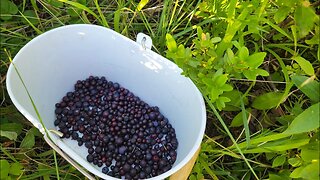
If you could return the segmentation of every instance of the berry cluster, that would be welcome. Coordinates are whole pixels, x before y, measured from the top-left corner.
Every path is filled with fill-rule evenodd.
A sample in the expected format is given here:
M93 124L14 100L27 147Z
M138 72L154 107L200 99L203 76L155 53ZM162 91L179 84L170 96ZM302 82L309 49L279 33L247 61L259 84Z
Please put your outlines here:
M158 107L152 107L128 90L122 87L118 84L108 80L104 77L95 77L91 76L84 80L78 80L75 85L75 90L66 94L61 101L55 105L56 120L54 121L54 125L59 127L59 131L63 133L63 138L71 138L78 141L79 146L83 145L88 149L87 161L102 168L102 172L111 176L119 178L132 179L143 179L153 177L162 174L170 169L176 160L177 154L178 141L176 137L175 130L164 116L160 112Z

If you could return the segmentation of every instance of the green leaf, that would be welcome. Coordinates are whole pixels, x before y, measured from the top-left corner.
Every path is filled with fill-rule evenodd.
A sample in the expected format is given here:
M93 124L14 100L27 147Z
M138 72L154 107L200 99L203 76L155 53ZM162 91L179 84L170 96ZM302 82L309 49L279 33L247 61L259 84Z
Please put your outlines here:
M23 167L20 163L16 162L12 164L11 165L9 173L13 175L17 175L17 176L21 174L22 172Z
M269 73L265 70L259 68L254 70L257 75L265 76L269 76Z
M231 123L230 127L238 127L243 126L243 113L242 111L238 113L234 118ZM249 115L249 112L252 110L246 110L246 117L250 116Z
M304 111L304 108L303 110L301 106L303 105L296 103L292 109L291 108L291 113L296 116L300 114Z
M247 48L243 46L243 48L242 46L240 50L239 51L239 56L240 60L244 60L249 56L249 52L248 48Z
M220 90L225 91L232 91L233 89L233 87L232 86L228 84L225 84L221 86L220 89ZM228 102L229 102L229 101L228 100Z
M16 132L18 136L22 131L23 126L21 124L15 123L5 123L0 125L0 130L5 131L7 131Z
M141 11L145 5L150 1L148 0L141 0L138 5L137 8L138 11Z
M8 138L8 139L16 141L17 137L17 133L16 132L8 131L4 131L0 130L0 136Z
M302 163L301 159L299 158L291 158L287 160L289 161L288 162L291 166L296 167L300 166Z
M68 8L70 9L66 9L68 10L66 11L68 15L70 15L72 17L78 17L81 12L81 10L80 9L72 8Z
M224 92L220 90L215 88L211 88L213 89L210 91L210 98L213 102L214 101L219 97L219 95L223 93Z
M270 172L269 176L269 180L291 180L291 178L290 178L286 175L278 173L279 174L271 174Z
M177 50L177 46L176 42L173 37L172 35L168 34L166 34L166 44L168 48L169 51L175 52Z
M34 127L33 126L30 130L31 133L34 134L35 137L43 137L43 135L39 130L38 128Z
M304 41L309 45L313 45L320 44L319 40L320 38L320 33L316 31L315 35L311 37L313 38L306 40Z
M320 89L320 83L313 79L314 78L309 78L305 76L300 76L296 75L292 77L292 80L297 87L307 96L314 102L319 102L320 100L320 93L319 95Z
M225 104L224 99L223 99L219 97L220 98L216 99L216 104L218 109L221 110L225 107Z
M34 133L33 135L31 128L27 133L23 140L22 141L20 145L20 148L32 148L35 144L35 138Z
M120 32L120 21L121 9L118 9L118 10L114 12L114 19L113 17L114 21L114 29L116 32Z
M311 63L302 57L300 56L295 56L297 57L292 57L292 59L296 61L304 72L308 75L312 76L313 74L314 76L314 69Z
M215 44L216 43L220 42L221 40L221 38L219 37L215 37L211 39L211 43Z
M219 99L220 100L224 102L230 102L230 99L226 97L222 96L220 96Z
M310 143L307 145L301 148L301 156L302 160L306 162L319 161L319 141L315 141L315 142Z
M315 162L313 163L312 163L308 165L304 168L302 169L300 173L300 177L305 179L314 180L319 179L320 172L319 169L319 162Z
M77 0L77 2L81 4L86 5L87 1L86 3L86 0Z
M279 140L272 142L268 142L264 144L252 149L244 150L244 153L254 153L273 152L279 152L293 149L298 148L307 144L308 144L309 140L308 138L304 138L300 139L287 139Z
M269 152L271 153L265 153L267 160L270 160L274 158L277 154L273 152Z
M248 79L253 81L256 80L256 76L257 76L256 72L252 70L244 70L243 73L244 76Z
M244 70L243 73L247 79L255 81L253 80L256 80L256 77L260 75L263 76L269 76L269 73L266 71L262 69L261 69L257 68L259 69L248 70Z
M309 5L309 7L303 6L305 5L301 5L297 7L296 10L294 14L294 18L296 22L297 27L299 30L299 34L301 39L302 38L308 34L312 29L314 25L314 20L315 22L316 15L314 11Z
M52 0L48 1L49 4L53 6L58 8L62 8L63 7L63 3L58 1L59 0Z
M6 179L9 173L10 167L10 165L8 161L6 160L0 160L0 168L1 166L0 175L0 179Z
M225 92L224 91L223 96L228 97L231 101L226 103L226 107L222 110L227 111L237 111L241 110L240 108L241 104L240 101L240 97L242 97L243 93L237 90L233 90L231 91ZM247 105L248 103L248 99L245 95L245 97L243 97L244 105Z
M85 11L92 15L102 24L101 20L98 16L98 15L94 13L91 9L77 2L75 2L68 0L59 0L57 1L63 2L72 6L74 6L74 7Z
M254 69L258 68L263 62L266 55L266 53L264 52L258 52L260 53L256 53L249 56L246 60L246 61L249 66L250 67Z
M259 110L265 110L273 108L277 106L278 104L282 99L283 93L277 92L268 92L270 93L266 93L255 98L255 100L253 102L252 107L253 107Z
M210 169L210 167L207 160L204 159L200 157L199 159L199 163L200 162L202 166L211 177L211 179L215 180L219 179L218 178L213 171L211 167Z
M214 83L215 81L214 86L220 87L224 85L227 81L228 79L228 75L226 74L222 75L220 75L215 78Z
M291 179L292 178L300 178L301 176L301 174L302 170L306 167L302 166L297 168L290 174Z
M234 54L232 50L229 48L227 49L227 53L226 53L229 60L230 61L234 58Z
M197 35L200 42L202 38L203 31L201 27L202 26L197 26Z
M282 156L278 156L273 160L272 167L272 168L276 167L281 166L285 163L286 159L286 156L284 155L280 155Z
M39 22L38 17L37 17L35 12L32 10L27 10L23 12L24 16L29 19L29 20L32 24L37 25ZM23 18L22 18L26 25L27 24L29 23Z
M1 0L0 10L1 18L1 19L6 20L8 20L12 18L12 16L10 16L18 13L18 8L12 1L6 0Z
M276 13L275 12L274 19L276 23L278 23L282 22L288 15L290 13L291 9L291 7L285 6L280 6Z
M188 63L189 65L195 68L198 67L201 63L197 61L193 60L189 60Z
M300 133L309 132L318 128L319 128L319 115L320 103L317 103L308 108L303 112L296 117L289 126L283 133L284 134L296 134Z
M33 8L37 11L39 11L39 9L36 2L38 0L30 0L31 3Z
M197 180L196 176L193 174L192 173L189 177L189 180Z
M270 26L274 29L278 31L280 33L285 36L292 41L293 41L292 37L283 29L281 28L277 25L273 23L269 20L264 18L261 18L261 20L268 24Z
M210 97L211 101L213 101L217 100L220 94L222 94L222 92L214 88L212 88L210 92Z

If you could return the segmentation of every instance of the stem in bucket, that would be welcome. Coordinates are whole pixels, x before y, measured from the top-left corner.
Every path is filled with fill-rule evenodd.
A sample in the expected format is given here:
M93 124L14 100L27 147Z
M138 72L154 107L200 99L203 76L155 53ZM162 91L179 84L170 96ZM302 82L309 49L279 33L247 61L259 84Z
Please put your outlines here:
M232 135L224 121L221 117L216 109L208 97L204 95L205 96L203 96L206 101L209 105L210 107L213 111L215 115L216 116L223 127L232 141L236 148L247 165L257 180L259 179L252 167L245 156L244 155L242 151L239 147L237 143Z
M26 91L30 101L31 101L32 105L41 124L48 138L49 138L51 142L52 140L47 130L44 125L43 121L37 108L27 88L17 68L13 62L11 57L7 50L5 49L4 48L5 53L6 53L9 60L13 66L21 82L22 83L25 90ZM57 178L59 180L60 180L59 171L57 162L56 153L54 150L53 152L55 163Z

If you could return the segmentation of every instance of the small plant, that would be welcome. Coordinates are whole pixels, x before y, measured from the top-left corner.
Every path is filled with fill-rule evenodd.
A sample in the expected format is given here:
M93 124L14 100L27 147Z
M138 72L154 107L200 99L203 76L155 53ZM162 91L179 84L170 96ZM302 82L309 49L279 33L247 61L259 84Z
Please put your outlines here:
M245 141L241 143L236 142L228 131L227 122L223 121L219 114L215 113L223 128L234 143L230 146L222 145L208 137L204 144L220 145L219 147L211 146L211 150L202 149L200 156L190 179L200 179L207 176L215 179L214 174L224 173L223 177L233 177L249 179L253 174L258 180L259 167L267 166L256 161L256 159L263 159L264 153L270 163L268 178L272 179L281 178L298 178L313 179L319 176L318 165L319 157L315 155L307 159L301 158L308 148L315 147L319 137L318 133L319 127L318 119L319 115L319 98L320 86L316 74L319 74L319 61L320 53L319 42L314 39L319 37L319 17L315 15L312 2L306 1L292 1L288 3L280 0L271 2L263 1L239 2L235 0L225 1L212 1L208 0L200 3L195 16L200 19L216 19L212 24L203 26L196 26L196 35L189 44L183 41L174 34L167 34L166 38L168 50L166 56L174 61L183 70L183 74L191 78L202 92L213 112L215 107L222 113L230 115L230 111L235 112L233 118L224 117L231 120L230 128L244 128L236 140ZM256 169L247 164L249 168L246 173L242 173L233 167L221 169L214 164L208 165L199 159L209 156L211 161L228 156L238 159L243 158L242 153L248 157L251 163L258 164ZM260 131L255 136L251 135L253 128ZM319 154L319 148L313 148L313 153ZM266 88L260 84L265 82L271 86ZM260 127L254 127L253 122L259 122ZM304 22L305 16L310 17ZM273 131L267 128L273 126ZM221 146L226 150L220 151ZM259 179L264 176L260 174ZM222 164L226 163L222 159ZM248 88L240 88L244 86Z
M221 40L220 36L211 38L209 33L203 33L202 27L197 27L197 33L198 37L194 40L190 48L186 48L182 45L177 46L175 41L171 35L167 33L167 47L168 45L167 57L173 59L177 65L185 71L182 73L188 76L201 88L203 95L209 95L211 101L215 103L218 109L221 110L226 107L225 103L232 101L225 92L233 91L233 87L231 83L228 83L232 77L240 79L245 78L254 81L258 75L266 76L270 73L258 67L263 63L266 54L265 52L257 52L249 55L249 50L245 46L241 46L236 40L232 42L237 49L235 54L231 48L227 48L226 53L222 56L218 56L217 49L219 45L218 44Z

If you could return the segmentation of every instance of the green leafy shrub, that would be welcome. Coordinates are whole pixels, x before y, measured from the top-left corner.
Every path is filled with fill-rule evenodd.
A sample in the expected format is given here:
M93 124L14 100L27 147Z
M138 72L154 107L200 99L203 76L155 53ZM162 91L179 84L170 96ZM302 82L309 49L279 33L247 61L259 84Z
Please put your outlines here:
M313 154L319 154L319 148L314 148L319 138L319 99L320 85L318 81L320 52L319 43L319 18L316 14L312 3L304 0L290 1L265 1L255 0L248 2L242 2L234 0L226 1L212 1L208 0L200 3L197 7L196 17L203 20L216 19L211 24L201 25L195 25L196 35L189 44L185 42L174 34L167 34L166 38L168 50L166 56L174 61L183 70L183 74L191 78L208 99L207 104L214 103L215 107L222 113L229 111L238 111L230 123L230 127L241 128L245 131L245 142L225 148L235 153L241 152L248 155L257 154L254 159L267 155L267 160L271 160L269 179L286 178L284 179L297 178L313 179L320 176L316 169L319 165L319 156L311 155L310 159L301 158L307 147L313 148ZM198 159L194 172L190 179L198 179L207 175L215 178L209 170ZM235 158L243 159L243 157L223 151L208 150L203 147L202 156L211 156L210 161L218 157L231 156ZM231 171L224 169L225 177L236 177L239 174L249 179L253 175L257 178L255 173L251 168L251 173L242 173L230 167ZM247 123L251 123L252 119L256 119L261 125L258 135L250 136L250 128ZM273 89L257 89L257 82L264 82L272 84ZM246 91L240 91L241 81L249 82ZM283 107L286 111L272 117L272 112L282 111ZM209 144L217 145L217 141L211 141L207 136ZM277 128L271 131L263 127L268 127L272 126ZM211 169L219 168L212 164ZM233 176L231 172L238 172ZM220 121L223 126L226 122ZM277 122L283 126L278 127ZM216 170L216 174L222 173ZM244 138L240 135L238 139ZM228 131L224 125L224 130ZM237 149L237 145L241 150ZM273 154L272 158L269 154Z

